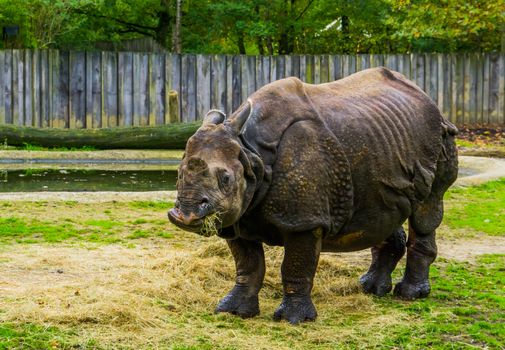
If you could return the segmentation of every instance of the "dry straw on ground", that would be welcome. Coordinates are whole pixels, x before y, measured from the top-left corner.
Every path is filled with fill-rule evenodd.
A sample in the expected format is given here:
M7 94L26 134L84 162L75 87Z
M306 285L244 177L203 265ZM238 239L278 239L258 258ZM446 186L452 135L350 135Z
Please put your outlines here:
M229 315L213 316L213 309L218 300L234 285L234 264L224 241L217 238L210 238L198 249L189 245L179 248L146 241L133 250L119 246L102 246L95 249L41 245L4 248L0 271L0 321L25 322L50 325L77 330L80 339L96 339L100 345L111 346L115 344L135 348L155 348L173 344L196 344L201 337L213 344L243 348L254 342L257 348L289 348L288 344L268 333L273 326L288 338L302 337L310 343L319 344L340 342L355 337L368 329L401 322L401 315L390 314L382 315L376 308L371 297L360 294L355 272L362 272L367 262L356 265L352 262L341 261L335 256L322 256L314 293L314 300L321 314L318 322L308 327L292 327L284 323L273 323L271 315L280 301L281 289L279 272L282 255L282 249L268 248L266 253L268 270L260 297L262 316L245 321ZM339 322L335 315L342 317L342 327L337 334L324 325L331 320ZM360 317L357 326L348 324L350 317L359 313L371 315L370 319Z

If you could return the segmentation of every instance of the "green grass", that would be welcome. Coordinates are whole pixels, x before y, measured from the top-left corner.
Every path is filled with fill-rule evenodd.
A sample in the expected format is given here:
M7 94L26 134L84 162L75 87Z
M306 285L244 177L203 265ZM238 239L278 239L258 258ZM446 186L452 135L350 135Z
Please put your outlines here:
M483 233L491 235L505 236L505 179L489 182L480 186L468 187L462 187L450 189L446 194L445 201L450 204L444 215L444 221L450 228L459 229L461 228L474 230L477 233Z
M396 347L413 349L424 348L449 349L461 349L484 348L499 349L505 347L505 255L483 255L474 263L449 261L437 261L431 269L432 292L427 299L410 302L401 302L390 297L375 299L381 305L385 312L392 307L407 313L411 317L413 322L395 330L385 343L385 347Z
M63 331L55 327L30 324L22 324L4 323L0 325L0 350L23 349L99 349L93 340L88 340L83 343L78 339L75 333L67 331Z
M57 152L65 151L63 152L70 151L94 151L98 150L96 148L91 146L75 147L68 148L66 147L45 147L31 144L27 143L24 143L22 147L18 147L16 148L20 150L33 151L59 151Z

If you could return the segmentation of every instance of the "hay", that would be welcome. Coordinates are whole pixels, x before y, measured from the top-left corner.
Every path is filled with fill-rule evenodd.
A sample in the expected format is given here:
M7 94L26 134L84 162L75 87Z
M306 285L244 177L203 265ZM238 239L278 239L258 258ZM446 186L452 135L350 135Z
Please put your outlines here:
M218 234L221 227L222 221L219 216L219 213L215 212L214 213L207 215L204 220L202 227L199 232L202 236L209 237L213 236Z

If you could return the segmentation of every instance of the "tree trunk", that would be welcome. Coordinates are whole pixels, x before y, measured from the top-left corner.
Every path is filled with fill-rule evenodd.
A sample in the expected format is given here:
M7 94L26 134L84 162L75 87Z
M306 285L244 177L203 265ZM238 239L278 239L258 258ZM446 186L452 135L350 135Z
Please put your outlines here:
M155 38L158 43L164 48L167 49L169 46L169 38L170 24L171 20L169 12L169 0L161 0L160 11L157 13L158 17L158 24L156 29Z
M172 52L179 54L181 53L181 47L182 49L181 40L181 14L182 0L176 0L176 18L175 27L173 33L173 43Z
M123 127L96 129L45 129L7 125L0 125L0 140L12 146L21 146L25 144L29 144L47 147L55 147L80 148L86 146L94 147L98 149L184 149L187 141L191 135L193 135L201 123L195 122L193 123L176 123L157 126L135 127Z
M246 53L244 38L244 34L245 33L241 32L238 37L238 43L239 53L243 55L247 54Z

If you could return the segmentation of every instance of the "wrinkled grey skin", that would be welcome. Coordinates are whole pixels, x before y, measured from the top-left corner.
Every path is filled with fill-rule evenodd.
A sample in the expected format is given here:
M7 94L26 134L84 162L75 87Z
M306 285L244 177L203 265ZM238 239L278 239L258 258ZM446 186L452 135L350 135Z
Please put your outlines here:
M185 155L179 170L178 199L175 208L169 212L170 221L187 230L199 232L205 215L218 212L222 223L220 236L226 239L236 263L236 286L217 305L216 311L251 317L259 313L258 295L265 273L263 243L284 246L285 254L281 269L284 297L273 317L277 320L284 319L294 324L315 319L317 314L310 296L320 251L353 251L372 247L372 263L368 271L360 280L365 292L383 296L392 290L391 273L407 250L407 264L403 279L395 286L394 295L409 300L428 296L430 289L428 271L437 254L435 232L443 217L443 194L457 177L457 155L454 139L457 129L442 117L435 104L416 86L398 73L376 67L332 83L317 85L305 84L295 78L279 80L258 90L228 120L218 111L209 111L202 126L188 142ZM407 219L409 224L408 241L402 225Z

